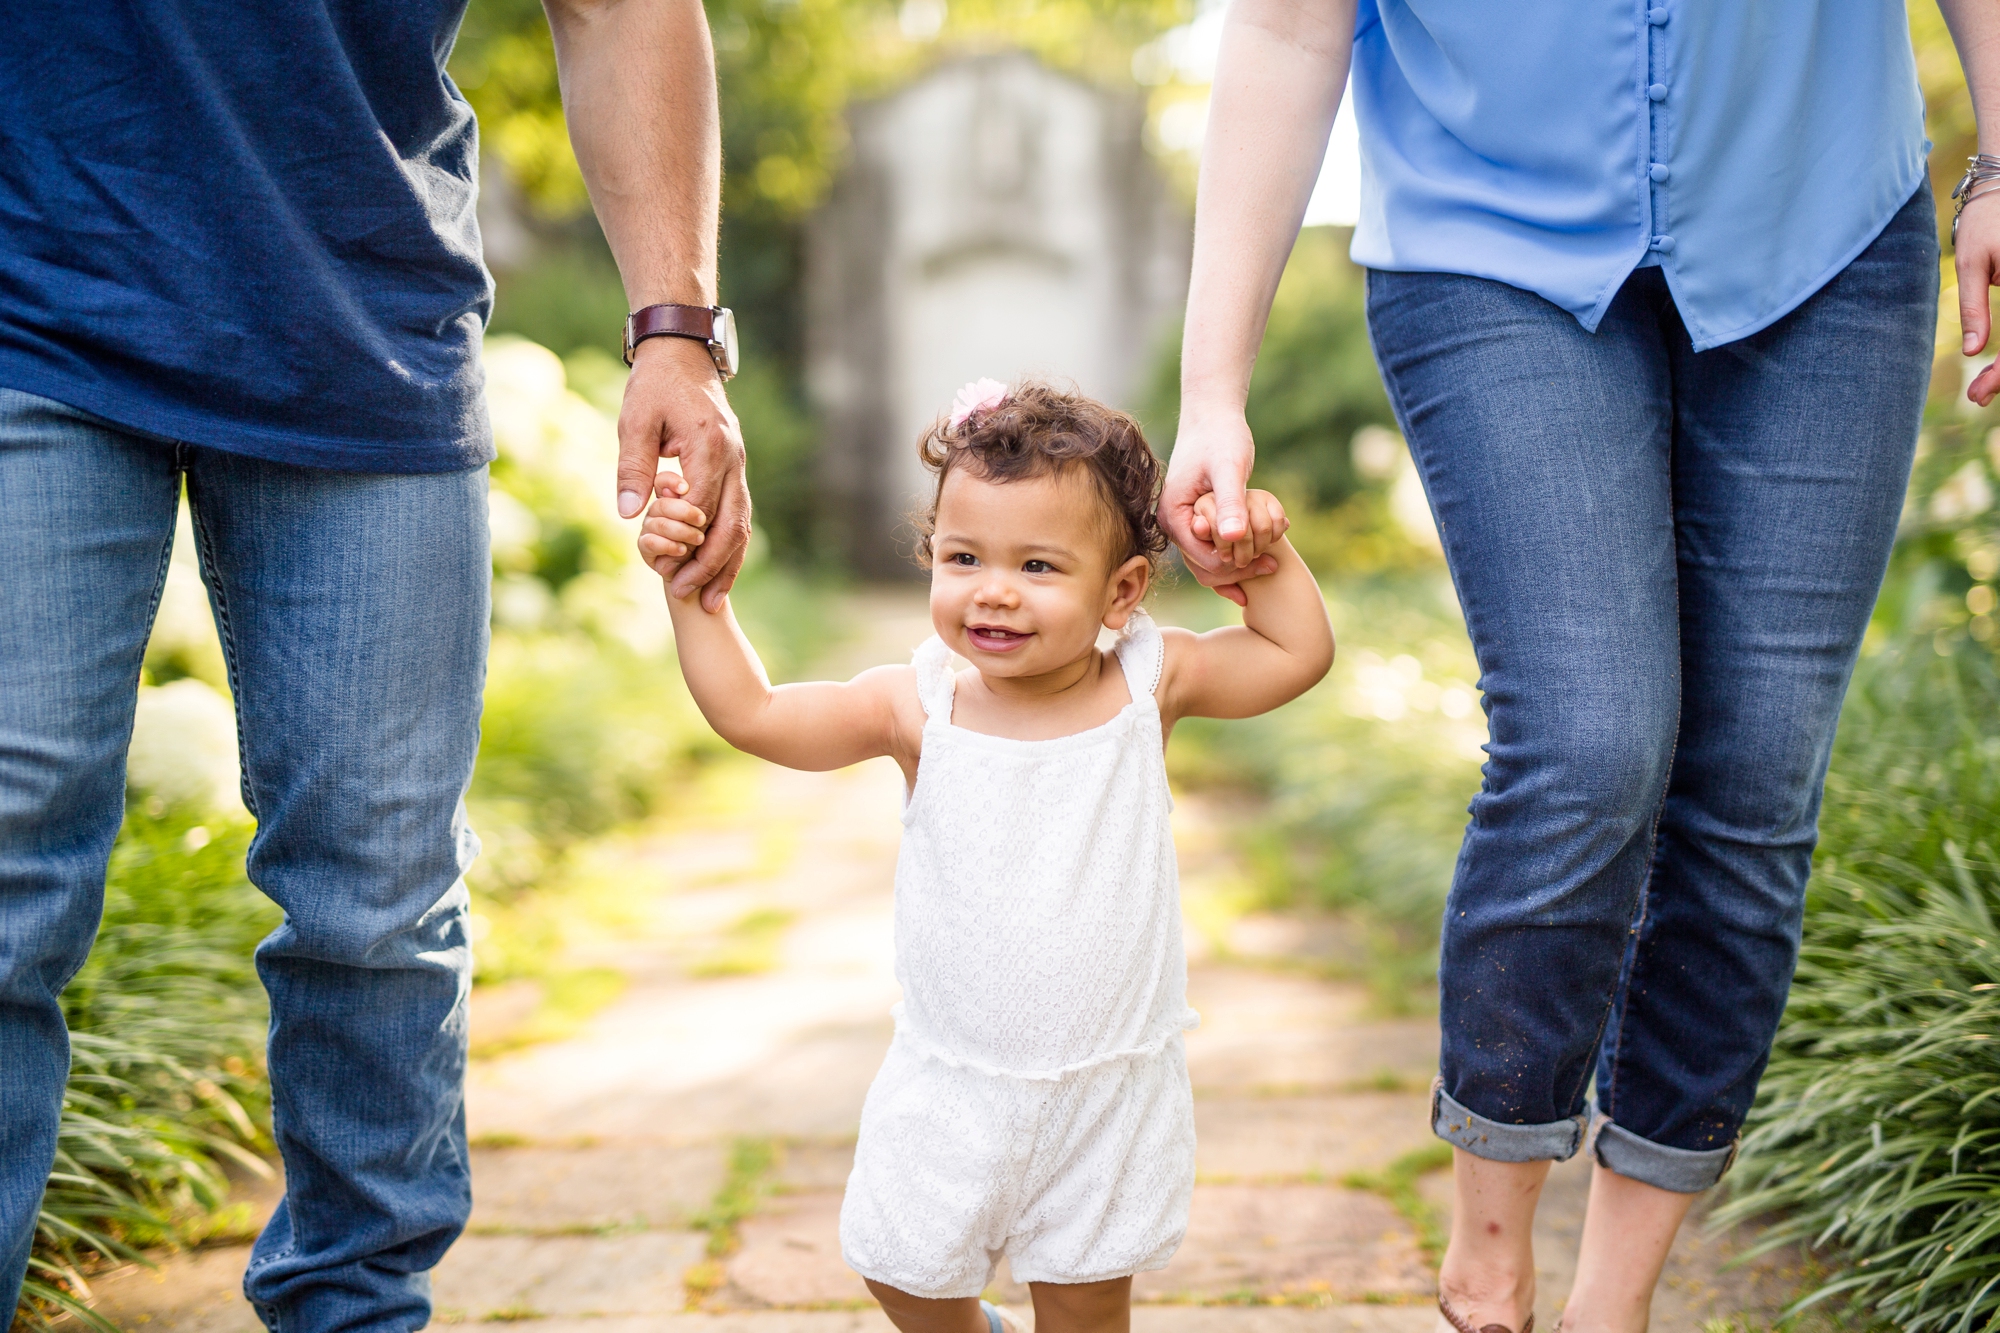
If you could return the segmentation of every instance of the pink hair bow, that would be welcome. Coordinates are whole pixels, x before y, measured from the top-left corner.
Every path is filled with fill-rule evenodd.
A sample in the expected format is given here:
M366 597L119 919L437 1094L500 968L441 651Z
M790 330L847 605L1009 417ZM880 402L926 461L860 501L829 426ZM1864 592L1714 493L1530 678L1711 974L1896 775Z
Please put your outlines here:
M955 396L949 421L952 428L959 428L972 418L999 407L1006 399L1008 392L1007 386L990 378L981 378L962 387Z

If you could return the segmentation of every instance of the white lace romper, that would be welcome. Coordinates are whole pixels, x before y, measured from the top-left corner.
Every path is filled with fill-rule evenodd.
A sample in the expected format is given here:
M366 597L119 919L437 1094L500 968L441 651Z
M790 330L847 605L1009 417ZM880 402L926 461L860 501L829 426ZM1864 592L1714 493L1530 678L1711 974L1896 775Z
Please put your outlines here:
M980 734L952 725L954 679L946 646L934 637L914 654L926 720L917 782L907 801L896 879L896 968L903 989L894 1043L868 1094L840 1222L844 1258L859 1274L920 1297L977 1296L1005 1253L1016 1281L1086 1283L1164 1267L1183 1239L1193 1185L1195 1133L1181 1034L1199 1020L1185 1000L1186 973L1157 689L1163 640L1150 618L1136 614L1116 648L1132 701L1110 722L1071 736L1031 742Z

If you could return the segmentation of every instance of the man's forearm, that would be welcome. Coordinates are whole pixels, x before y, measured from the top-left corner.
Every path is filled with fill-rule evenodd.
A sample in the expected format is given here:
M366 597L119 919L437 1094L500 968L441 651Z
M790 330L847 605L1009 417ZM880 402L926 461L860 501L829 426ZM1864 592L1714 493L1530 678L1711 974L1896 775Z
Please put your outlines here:
M598 218L620 270L631 309L662 302L708 305L716 303L716 245L721 179L719 123L710 35L700 0L544 0L555 41L563 100L572 142Z
M1241 407L1272 299L1313 188L1345 82L1352 48L1355 0L1235 0L1226 22L1199 178L1195 241L1183 357L1183 406L1218 403Z

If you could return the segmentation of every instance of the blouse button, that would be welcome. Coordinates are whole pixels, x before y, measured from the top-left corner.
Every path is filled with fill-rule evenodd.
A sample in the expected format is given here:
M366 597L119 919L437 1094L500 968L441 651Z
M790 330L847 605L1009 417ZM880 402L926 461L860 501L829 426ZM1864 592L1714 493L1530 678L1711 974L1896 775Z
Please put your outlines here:
M1668 235L1656 235L1651 240L1651 249L1663 254L1671 253L1675 245L1674 237Z
M1668 89L1666 85L1659 83L1654 83L1646 90L1651 101L1658 102L1665 100L1668 94Z
M1648 174L1653 182L1664 182L1670 178L1670 168L1666 164L1656 162L1650 165Z
M1668 10L1664 7L1654 7L1648 10L1648 19L1651 24L1657 26L1664 25L1668 20Z

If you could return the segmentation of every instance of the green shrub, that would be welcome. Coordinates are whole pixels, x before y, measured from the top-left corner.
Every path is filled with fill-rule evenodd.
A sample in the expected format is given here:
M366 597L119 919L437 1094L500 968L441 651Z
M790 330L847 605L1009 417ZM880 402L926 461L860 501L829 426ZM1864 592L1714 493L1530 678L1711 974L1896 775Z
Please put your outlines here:
M89 1291L80 1271L90 1258L133 1260L141 1247L193 1243L228 1220L217 1216L228 1192L219 1164L229 1159L256 1173L269 1170L254 1153L265 1146L266 1094L262 1065L266 1010L250 959L256 941L276 924L278 910L246 881L241 867L251 832L247 824L179 814L156 818L135 812L120 834L108 875L104 919L92 957L62 997L72 1034L73 1066L62 1113L56 1165L43 1204L21 1312L35 1320L61 1309L97 1323L80 1302Z
M1327 599L1340 641L1336 662L1327 679L1301 699L1263 718L1218 724L1191 719L1177 726L1169 768L1178 782L1244 785L1272 797L1268 812L1245 831L1241 845L1253 861L1259 894L1269 907L1311 906L1343 913L1363 929L1367 944L1365 970L1383 1002L1400 1007L1434 974L1438 926L1471 799L1478 788L1485 728L1474 685L1478 674L1448 583L1440 576L1406 576L1332 585Z
M1311 228L1301 232L1279 287L1251 383L1246 415L1257 442L1257 484L1284 494L1290 502L1317 509L1339 505L1364 485L1349 448L1352 438L1365 425L1394 426L1393 417L1374 360L1366 329L1364 272L1348 260L1349 229ZM1179 361L1177 339L1158 362L1140 414L1153 441L1163 452L1171 443L1179 409Z
M1835 1250L1840 1266L1808 1300L1839 1300L1915 1333L1995 1327L2000 1305L2000 929L2000 688L1991 658L1975 648L1940 657L1928 639L1865 663L1847 705L1827 792L1800 964L1779 1039L1746 1135L1723 1221L1776 1212L1763 1245L1797 1242Z

